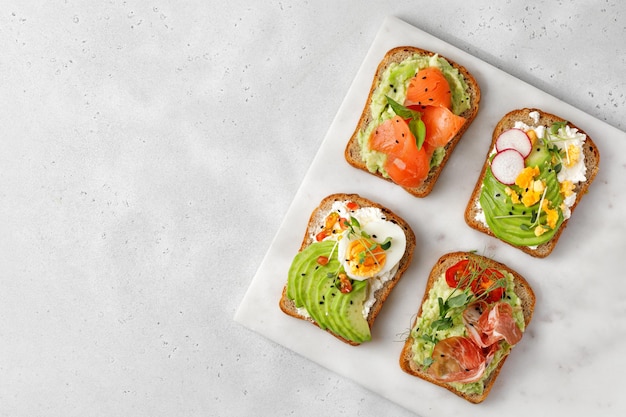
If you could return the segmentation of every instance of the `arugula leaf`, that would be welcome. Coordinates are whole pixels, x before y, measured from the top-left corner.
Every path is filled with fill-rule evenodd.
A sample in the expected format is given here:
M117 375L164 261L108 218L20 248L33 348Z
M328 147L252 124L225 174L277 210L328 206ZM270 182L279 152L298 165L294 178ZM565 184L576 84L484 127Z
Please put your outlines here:
M421 116L419 112L416 112L404 106L392 99L388 96L386 96L388 102L390 106L395 113L395 114L404 119L410 119Z
M360 224L356 218L355 217L351 217L351 222L352 226L359 228L360 228Z
M565 126L566 126L567 122L565 121L561 121L563 122L555 122L551 125L550 130L549 130L551 134L557 134L559 129Z
M409 119L408 126L410 131L416 139L416 143L418 150L420 150L425 140L426 128L424 123L421 119L421 113L410 109L404 106L387 96L386 97L388 102L393 111L400 117L404 119Z
M420 150L425 140L426 128L424 123L421 119L411 119L409 122L409 129L413 135L416 139L416 143L418 150Z
M446 330L452 327L453 323L452 318L448 317L444 317L436 320L431 324L431 328L436 331L441 330Z
M381 243L381 248L384 250L388 250L390 248L391 244L391 237L387 237L383 243Z
M447 311L448 310L445 306L443 299L440 297L438 297L438 303L440 314L443 317Z
M450 308L460 307L464 306L467 302L470 296L465 292L462 292L462 293L451 298L447 300L447 303Z

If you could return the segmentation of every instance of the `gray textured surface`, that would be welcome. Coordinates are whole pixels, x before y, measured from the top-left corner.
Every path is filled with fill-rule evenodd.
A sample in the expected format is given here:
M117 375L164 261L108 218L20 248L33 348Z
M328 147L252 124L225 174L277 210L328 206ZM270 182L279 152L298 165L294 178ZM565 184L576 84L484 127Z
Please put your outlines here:
M4 129L0 186L0 416L156 415L217 416L230 415L367 416L412 414L234 323L232 318L385 15L394 15L625 131L626 3L614 1L538 1L526 6L517 2L455 1L421 4L411 1L365 3L356 1L263 2L171 1L148 2L132 1L32 3L10 1L0 14L0 119Z

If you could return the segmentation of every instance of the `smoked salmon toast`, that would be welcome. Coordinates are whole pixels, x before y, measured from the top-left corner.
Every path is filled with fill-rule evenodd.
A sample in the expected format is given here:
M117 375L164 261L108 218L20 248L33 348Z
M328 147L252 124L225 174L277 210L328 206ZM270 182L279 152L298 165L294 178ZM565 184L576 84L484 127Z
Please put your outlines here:
M520 342L533 314L535 302L535 296L528 282L520 275L503 264L486 257L467 252L455 252L443 255L435 264L431 271L420 307L400 356L400 366L406 372L442 387L473 403L479 403L485 400L513 347Z
M416 197L425 197L431 192L438 177L456 145L477 114L481 95L479 86L473 76L462 66L438 54L415 47L405 46L388 51L378 66L363 112L344 152L347 162L351 165L397 184Z

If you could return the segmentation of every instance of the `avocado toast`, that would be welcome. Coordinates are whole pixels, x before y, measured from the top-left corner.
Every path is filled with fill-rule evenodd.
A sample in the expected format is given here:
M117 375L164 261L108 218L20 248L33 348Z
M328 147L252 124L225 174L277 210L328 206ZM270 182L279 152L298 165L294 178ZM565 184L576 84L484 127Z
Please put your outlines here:
M431 192L438 177L459 140L477 115L481 94L478 84L466 68L436 53L411 46L404 46L390 49L381 61L375 74L366 103L356 127L344 150L345 158L350 165L397 184L416 197L425 197Z
M442 255L431 270L422 300L408 337L401 352L399 362L403 371L440 386L473 403L478 403L485 400L513 347L521 340L534 312L535 296L529 284L522 276L505 265L489 258L468 252L455 252Z
M499 239L534 257L546 257L552 252L574 211L596 176L599 168L600 154L596 145L586 133L569 121L538 109L525 108L508 112L496 125L482 171L477 181L465 211L465 221L470 227Z
M311 214L299 252L294 256L279 303L281 310L289 315L312 323L352 346L371 340L371 328L383 304L410 264L416 243L413 231L405 221L390 210L381 205L355 194L332 194L321 201Z

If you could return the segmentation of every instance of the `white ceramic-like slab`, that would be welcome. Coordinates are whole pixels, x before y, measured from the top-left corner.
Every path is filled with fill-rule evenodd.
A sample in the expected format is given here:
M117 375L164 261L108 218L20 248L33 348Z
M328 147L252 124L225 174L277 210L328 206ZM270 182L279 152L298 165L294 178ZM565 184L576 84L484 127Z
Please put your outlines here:
M258 270L235 316L236 321L272 340L424 417L447 415L517 416L566 414L570 416L615 415L626 409L626 397L622 392L624 373L626 369L626 280L623 275L626 230L622 211L626 201L622 183L626 166L626 134L452 46L398 19L391 17L385 20L349 90L278 232ZM535 315L523 340L512 352L487 400L479 405L473 405L436 386L403 373L397 364L404 339L422 296L429 270L441 254L457 250L475 250L507 264L527 278L538 296ZM412 264L385 304L374 326L372 341L359 347L348 346L310 324L283 314L277 306L291 260L299 248L310 213L323 197L334 192L357 193L386 205L410 222L417 236L417 250ZM600 173L576 210L556 249L547 259L536 259L468 227L463 218L464 210L483 162L495 123L509 110L528 106L540 108L572 121L588 133L598 145L602 156ZM362 111L376 67L387 50L400 45L411 45L437 52L465 66L476 78L482 89L481 108L477 117L455 150L432 193L424 199L414 198L397 186L350 167L343 158L344 148Z

